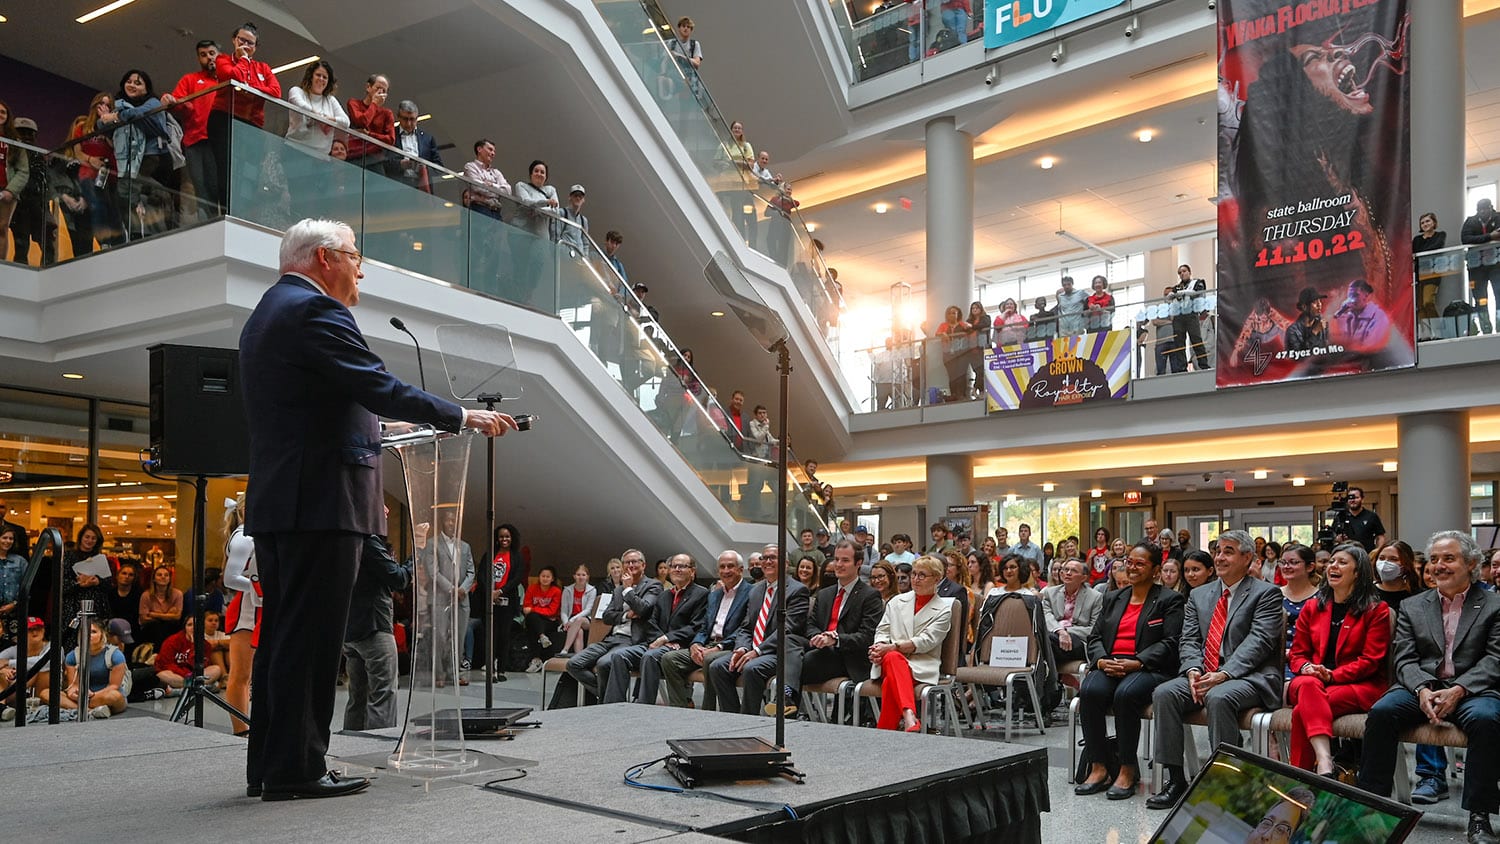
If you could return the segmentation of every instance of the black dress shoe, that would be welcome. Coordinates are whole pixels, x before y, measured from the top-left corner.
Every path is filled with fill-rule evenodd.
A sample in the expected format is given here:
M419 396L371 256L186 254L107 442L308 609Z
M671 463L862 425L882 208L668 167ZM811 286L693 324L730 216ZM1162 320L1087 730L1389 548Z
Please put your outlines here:
M267 802L300 799L310 799L342 796L359 792L368 787L369 780L362 777L342 777L331 770L318 780L287 786L264 786L260 799Z
M1466 839L1467 844L1495 844L1498 840L1491 826L1488 814L1481 812L1471 812L1468 821Z
M1075 785L1074 791L1075 795L1082 796L1087 796L1100 793L1110 788L1110 784L1108 780L1102 780L1097 782L1091 783L1086 782Z
M1128 787L1111 786L1106 793L1107 800L1115 801L1129 799L1136 795L1138 783L1133 783Z
M251 798L260 797L262 794L262 787L259 785L247 785L245 792L246 796Z
M1188 789L1187 784L1179 781L1168 780L1161 791L1147 799L1147 807L1154 810L1169 809L1176 805L1186 793Z

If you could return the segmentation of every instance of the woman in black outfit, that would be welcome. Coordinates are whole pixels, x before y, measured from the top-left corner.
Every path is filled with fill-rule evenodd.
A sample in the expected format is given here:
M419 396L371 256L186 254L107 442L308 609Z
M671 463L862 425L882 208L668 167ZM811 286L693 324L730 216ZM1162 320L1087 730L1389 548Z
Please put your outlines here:
M1155 582L1163 555L1159 545L1140 541L1130 551L1124 563L1130 586L1106 593L1095 628L1086 643L1088 671L1079 692L1079 715L1085 738L1085 758L1092 761L1087 777L1073 789L1077 795L1092 795L1104 790L1111 801L1132 798L1140 778L1137 752L1142 711L1151 703L1154 687L1176 675L1179 663L1178 648L1185 608L1185 596ZM1105 719L1111 708L1116 719L1118 772L1111 772L1105 761L1111 757Z
M1412 249L1414 254L1445 248L1446 243L1446 233L1438 229L1438 222L1436 216L1431 212L1424 212L1419 219L1419 233L1414 236Z
M79 610L81 600L92 600L96 619L109 611L110 603L109 593L114 585L112 576L103 578L74 572L73 565L103 552L103 532L98 526L90 523L83 526L78 532L74 548L64 555L61 599L63 632L60 638L65 650L73 649L77 643L77 630L70 625Z

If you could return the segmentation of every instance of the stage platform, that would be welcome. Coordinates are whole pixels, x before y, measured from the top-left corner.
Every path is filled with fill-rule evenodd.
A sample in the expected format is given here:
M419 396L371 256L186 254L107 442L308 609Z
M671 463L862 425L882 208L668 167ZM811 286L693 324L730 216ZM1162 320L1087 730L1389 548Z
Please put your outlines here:
M787 746L806 783L782 779L711 783L685 794L632 788L622 782L626 769L667 755L666 739L750 736L774 739L773 719L628 704L533 713L543 728L523 732L512 741L474 741L472 746L492 757L474 774L429 785L378 770L368 792L347 798L267 804L243 796L243 739L146 718L0 729L0 829L25 830L39 840L155 840L196 830L229 840L305 841L319 837L331 841L404 834L435 841L449 835L504 836L524 841L693 842L719 840L794 842L1040 842L1041 813L1049 809L1047 758L1043 748L797 722L787 723ZM335 734L331 754L356 769L394 748L393 738L366 734ZM676 787L676 781L659 764L638 779L644 784ZM755 805L703 797L706 792L746 801Z

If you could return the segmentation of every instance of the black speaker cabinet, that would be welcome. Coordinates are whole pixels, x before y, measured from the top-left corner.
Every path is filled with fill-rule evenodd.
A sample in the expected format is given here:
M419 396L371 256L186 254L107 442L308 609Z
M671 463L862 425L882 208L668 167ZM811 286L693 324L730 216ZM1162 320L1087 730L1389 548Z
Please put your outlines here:
M238 367L238 350L163 344L149 347L150 404L150 449L157 463L155 472L167 475L234 476L248 474L249 442Z

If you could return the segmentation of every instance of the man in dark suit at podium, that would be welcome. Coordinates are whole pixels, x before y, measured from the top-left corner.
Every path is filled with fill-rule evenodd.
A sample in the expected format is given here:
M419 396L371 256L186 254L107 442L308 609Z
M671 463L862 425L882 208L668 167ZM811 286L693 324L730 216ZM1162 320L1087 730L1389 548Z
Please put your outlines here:
M465 426L495 436L516 425L508 415L467 409L398 381L369 348L349 309L358 302L361 258L348 225L327 220L302 220L287 230L280 247L281 278L262 298L240 334L240 368L250 439L250 473L245 529L255 537L257 563L264 598L261 640L252 673L251 733L247 758L247 794L267 800L340 796L364 789L364 778L341 778L327 771L325 758L334 703L337 665L364 537L386 534L381 480L379 415L456 431Z

